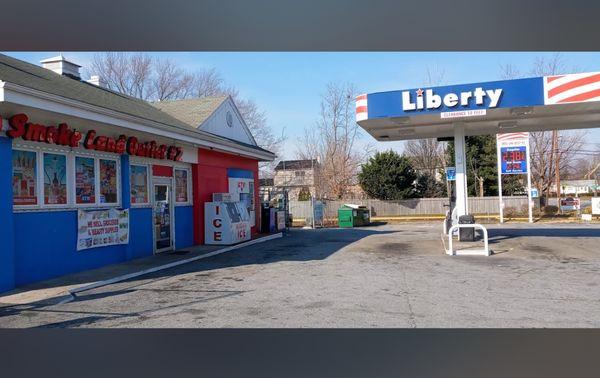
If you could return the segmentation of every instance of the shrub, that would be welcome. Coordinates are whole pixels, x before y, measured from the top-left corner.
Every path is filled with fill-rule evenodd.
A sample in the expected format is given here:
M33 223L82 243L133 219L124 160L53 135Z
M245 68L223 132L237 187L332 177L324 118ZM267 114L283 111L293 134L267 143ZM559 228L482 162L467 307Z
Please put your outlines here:
M510 218L512 218L516 216L517 214L517 209L514 207L505 207L503 213L504 216Z

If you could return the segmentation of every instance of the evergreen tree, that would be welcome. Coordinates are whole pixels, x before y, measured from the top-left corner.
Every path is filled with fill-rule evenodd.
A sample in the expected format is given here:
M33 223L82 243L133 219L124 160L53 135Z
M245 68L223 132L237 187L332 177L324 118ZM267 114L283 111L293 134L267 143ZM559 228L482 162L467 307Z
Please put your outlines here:
M426 172L418 175L416 183L416 193L419 197L424 198L439 198L447 196L447 189L445 181L439 181L433 176Z
M417 175L408 158L390 150L385 152L378 152L373 156L369 158L368 162L362 165L361 170L358 175L359 184L364 192L371 197L382 200L397 200L415 197L417 193L415 189L415 183Z
M311 199L311 195L310 191L308 187L303 187L300 191L298 195L298 201L308 201Z
M466 161L468 192L468 196L478 196L482 194L485 196L498 196L498 176L497 162L496 139L495 135L485 135L483 136L468 136L465 138L466 148ZM521 175L504 175L503 180L503 195L511 195L522 192L524 188L522 181ZM454 141L449 141L446 152L446 160L449 166L454 166ZM483 189L483 193L479 192Z

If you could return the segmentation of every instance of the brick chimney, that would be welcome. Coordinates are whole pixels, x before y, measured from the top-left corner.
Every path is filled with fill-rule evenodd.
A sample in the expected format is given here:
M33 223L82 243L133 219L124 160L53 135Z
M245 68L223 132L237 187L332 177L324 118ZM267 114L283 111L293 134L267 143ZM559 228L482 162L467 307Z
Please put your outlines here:
M58 56L50 58L40 61L42 67L50 70L61 75L69 77L73 79L80 80L81 78L79 70L81 66L69 61L61 54Z

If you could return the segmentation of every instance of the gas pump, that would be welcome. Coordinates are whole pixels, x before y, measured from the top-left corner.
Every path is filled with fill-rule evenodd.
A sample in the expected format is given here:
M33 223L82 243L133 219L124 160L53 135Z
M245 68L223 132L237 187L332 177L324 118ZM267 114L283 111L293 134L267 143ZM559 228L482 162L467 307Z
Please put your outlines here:
M445 170L447 183L448 205L444 205L448 207L446 211L444 225L444 234L447 234L449 229L454 225L458 223L458 216L456 210L456 172L455 167L446 167Z

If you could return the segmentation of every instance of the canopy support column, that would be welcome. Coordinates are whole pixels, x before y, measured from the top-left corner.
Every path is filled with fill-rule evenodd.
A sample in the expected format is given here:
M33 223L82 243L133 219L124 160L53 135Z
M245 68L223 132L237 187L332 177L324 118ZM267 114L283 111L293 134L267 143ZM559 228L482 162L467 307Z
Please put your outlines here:
M465 148L465 123L456 123L453 125L454 131L455 164L456 172L456 203L455 207L457 216L465 215L468 214L467 197L467 184Z

